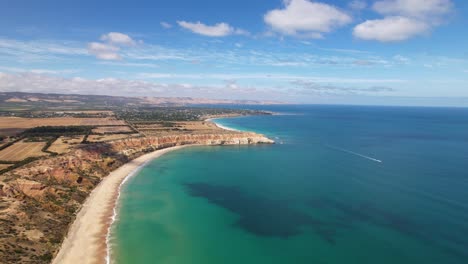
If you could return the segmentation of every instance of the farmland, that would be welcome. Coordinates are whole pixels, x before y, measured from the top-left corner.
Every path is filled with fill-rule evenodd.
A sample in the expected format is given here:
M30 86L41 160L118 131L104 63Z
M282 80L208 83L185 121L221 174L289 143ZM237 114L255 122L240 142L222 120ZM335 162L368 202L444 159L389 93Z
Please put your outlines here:
M11 166L13 164L0 164L0 171L5 169Z
M130 127L126 126L100 126L102 127L98 127L92 130L92 133L99 134L105 134L124 133L129 133L134 132Z
M83 141L84 137L84 135L79 135L75 136L62 136L60 137L55 141L53 143L49 148L48 150L56 153L61 154L69 152L72 148Z
M91 143L99 142L103 142L116 140L123 139L131 137L137 137L141 135L139 134L110 134L108 135L92 135L88 136L87 141Z
M5 161L10 161L14 162L21 161L27 158L48 155L47 153L42 152L42 148L46 147L46 142L27 142L23 140L17 142L10 146L0 151L0 160Z
M126 125L125 121L111 118L76 118L70 117L48 118L31 118L9 117L0 117L0 135L4 135L11 136L21 132L29 128L37 127L42 126L113 126Z
M171 122L151 122L148 121L144 122L140 122L134 123L134 126L142 133L148 136L162 136L172 134L188 134L186 133L195 134L203 134L216 132L217 133L227 133L231 132L222 129L218 127L212 122L200 121Z

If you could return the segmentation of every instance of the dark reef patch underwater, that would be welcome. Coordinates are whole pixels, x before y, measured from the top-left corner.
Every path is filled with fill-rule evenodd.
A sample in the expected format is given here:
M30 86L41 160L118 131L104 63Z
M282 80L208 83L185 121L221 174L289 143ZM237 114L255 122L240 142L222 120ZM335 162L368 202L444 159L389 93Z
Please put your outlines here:
M227 209L239 215L236 225L247 231L259 236L267 236L287 238L301 233L301 226L309 225L313 227L315 231L323 237L326 241L333 242L333 227L332 225L314 218L300 211L292 209L287 201L277 201L259 197L255 197L243 192L238 187L231 187L219 186L202 183L190 183L186 185L191 195L205 198L212 203Z

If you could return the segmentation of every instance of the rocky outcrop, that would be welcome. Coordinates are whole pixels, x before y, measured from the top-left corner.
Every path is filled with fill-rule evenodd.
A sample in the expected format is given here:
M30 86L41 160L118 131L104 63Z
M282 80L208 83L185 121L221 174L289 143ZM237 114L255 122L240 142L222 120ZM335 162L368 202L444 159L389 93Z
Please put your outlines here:
M35 263L48 263L59 246L77 211L86 198L102 178L125 163L141 155L156 150L179 145L233 145L256 144L270 144L275 142L261 135L253 133L223 133L221 134L200 134L192 135L188 134L159 137L130 138L111 142L85 145L66 154L36 161L2 175L0 179L0 258L8 263L30 262Z

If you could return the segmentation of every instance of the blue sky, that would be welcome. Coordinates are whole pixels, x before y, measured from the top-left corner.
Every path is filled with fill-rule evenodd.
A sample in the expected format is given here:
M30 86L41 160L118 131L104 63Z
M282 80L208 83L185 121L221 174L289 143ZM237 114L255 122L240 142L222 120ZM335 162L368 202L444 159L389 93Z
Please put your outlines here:
M445 105L468 106L468 1L442 0L389 0L325 1L295 0L181 1L25 1L0 1L0 91L12 91L152 96L186 96L212 98L273 100L302 103L381 104L408 105Z

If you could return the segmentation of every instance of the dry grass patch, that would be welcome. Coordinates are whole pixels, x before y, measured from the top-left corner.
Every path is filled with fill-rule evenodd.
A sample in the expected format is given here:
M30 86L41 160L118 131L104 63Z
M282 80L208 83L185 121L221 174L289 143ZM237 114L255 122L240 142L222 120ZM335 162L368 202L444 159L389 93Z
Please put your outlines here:
M133 131L130 127L126 126L105 126L103 127L98 127L92 130L93 133L101 134L116 133L126 133L133 132Z
M136 128L141 132L149 136L160 136L176 134L201 134L224 133L230 133L230 131L225 130L218 127L213 122L203 121L186 121L182 122L172 122L150 123L141 123L136 125Z
M70 117L48 118L31 118L9 117L0 117L0 135L13 135L29 128L37 127L42 126L113 126L126 125L125 121L112 118L76 118Z
M0 160L7 161L12 161L14 162L23 160L30 157L35 157L47 155L49 154L42 152L42 148L46 145L46 142L26 142L23 140L13 144L13 145L4 149L0 151Z
M111 134L109 135L89 135L87 139L88 142L101 142L110 141L128 138L130 137L134 137L141 136L138 134Z
M49 148L48 150L54 152L58 153L60 154L69 152L74 147L82 142L84 138L84 135L77 135L75 136L62 136L60 137L55 141L53 143Z
M3 170L11 166L12 165L14 164L0 164L0 170Z

